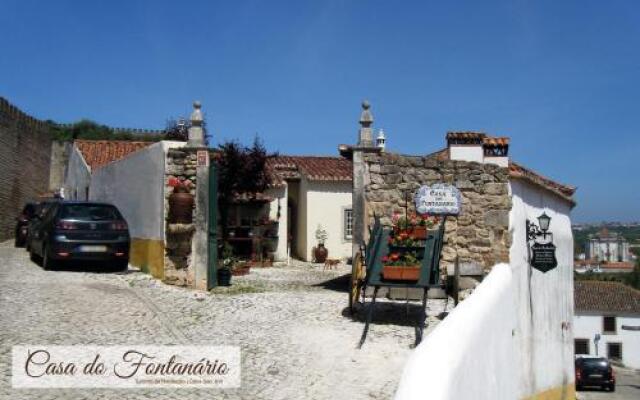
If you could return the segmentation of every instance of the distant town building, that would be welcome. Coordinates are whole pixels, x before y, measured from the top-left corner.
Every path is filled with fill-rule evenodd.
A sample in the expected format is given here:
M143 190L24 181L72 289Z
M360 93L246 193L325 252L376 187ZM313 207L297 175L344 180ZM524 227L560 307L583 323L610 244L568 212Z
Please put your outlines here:
M610 232L607 228L603 228L600 232L594 235L590 235L586 247L586 258L603 262L609 262L613 263L620 262L630 262L629 244L627 240L616 232Z
M616 282L586 281L576 281L574 289L574 337L575 355L582 355L601 356L621 362L628 367L635 368L640 368L640 314L640 291Z

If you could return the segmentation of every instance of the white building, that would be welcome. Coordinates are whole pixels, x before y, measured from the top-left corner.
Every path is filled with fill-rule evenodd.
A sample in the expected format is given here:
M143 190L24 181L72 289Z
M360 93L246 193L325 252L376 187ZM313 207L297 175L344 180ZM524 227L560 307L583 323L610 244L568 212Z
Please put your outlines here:
M284 260L287 256L287 247L290 247L291 255L310 262L314 259L313 248L317 246L316 232L319 227L328 233L324 244L328 251L328 258L343 259L351 258L352 238L352 162L342 157L299 156L278 156L268 159L268 168L272 181L272 188L265 193L272 196L270 216L278 218L280 232L275 259Z
M598 355L622 362L625 366L640 369L640 291L616 282L588 281L575 281L574 342L575 354Z
M630 261L629 243L625 238L615 232L610 232L607 228L603 228L597 235L590 235L586 248L586 257L589 259L614 263L619 262L626 262Z

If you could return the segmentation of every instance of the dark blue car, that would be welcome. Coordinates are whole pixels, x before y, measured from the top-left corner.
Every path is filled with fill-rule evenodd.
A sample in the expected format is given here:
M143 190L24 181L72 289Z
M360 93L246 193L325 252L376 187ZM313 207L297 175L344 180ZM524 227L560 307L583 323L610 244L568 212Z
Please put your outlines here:
M128 265L130 242L130 237L127 224L118 209L112 204L92 202L62 201L49 206L45 212L35 218L29 229L28 247L32 260L40 259L44 269L53 269L58 264L65 261L79 260L94 261L107 261L114 269L126 269Z

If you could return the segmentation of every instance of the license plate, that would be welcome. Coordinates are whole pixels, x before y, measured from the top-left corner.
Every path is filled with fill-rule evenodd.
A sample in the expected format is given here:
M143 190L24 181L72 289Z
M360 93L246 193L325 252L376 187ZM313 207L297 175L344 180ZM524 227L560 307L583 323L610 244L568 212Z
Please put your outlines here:
M604 376L601 374L590 374L589 377L592 378L601 378Z
M97 245L92 245L94 246L89 245L85 245L79 247L80 252L106 252L107 250L107 246Z

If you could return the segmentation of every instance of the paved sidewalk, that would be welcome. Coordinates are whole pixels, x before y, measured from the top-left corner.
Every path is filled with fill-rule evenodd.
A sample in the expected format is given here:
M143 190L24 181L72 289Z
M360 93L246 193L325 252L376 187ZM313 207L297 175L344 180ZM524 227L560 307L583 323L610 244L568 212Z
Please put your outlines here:
M166 285L139 272L119 274L94 272L86 269L79 271L45 271L31 262L23 249L14 249L7 242L0 247L0 320L3 326L0 332L0 398L23 399L202 399L388 399L392 397L414 338L414 326L419 310L417 306L382 301L365 346L359 351L356 346L363 327L362 316L355 320L348 316L346 287L349 269L346 265L332 271L323 271L321 266L305 264L252 270L250 275L235 278L232 288L217 288L214 293L199 295L193 291ZM10 346L18 344L156 344L239 345L242 350L242 388L229 390L177 389L15 390L10 387ZM436 325L445 303L440 300L429 301L429 331Z

